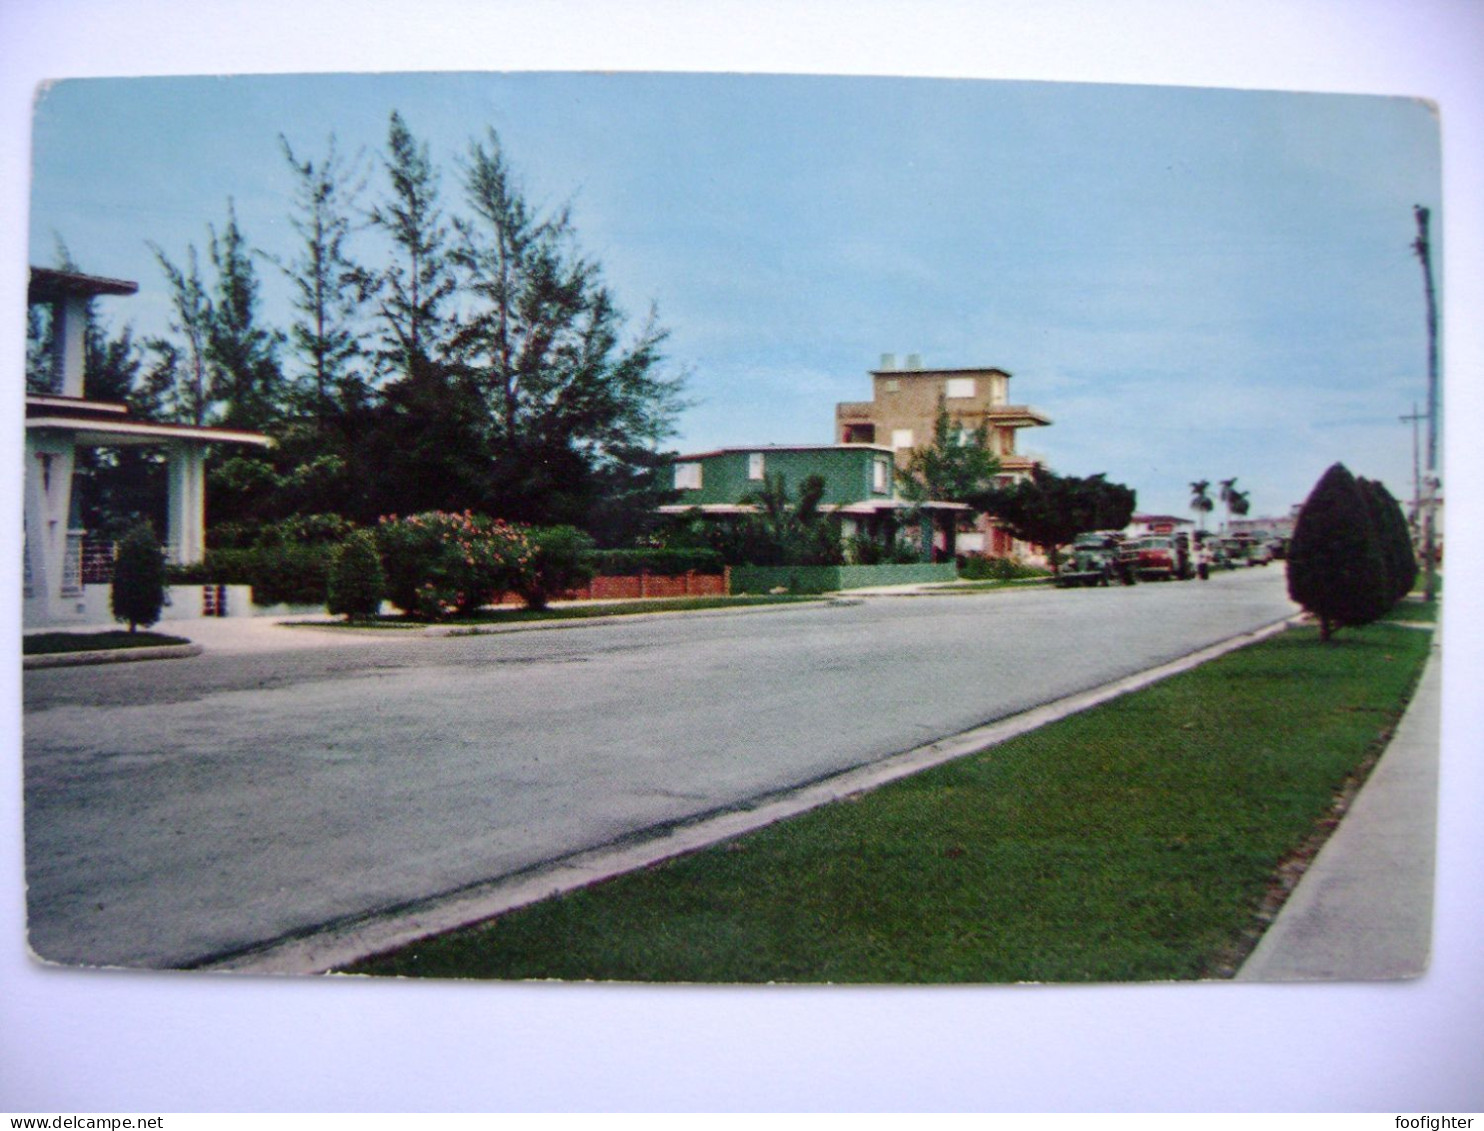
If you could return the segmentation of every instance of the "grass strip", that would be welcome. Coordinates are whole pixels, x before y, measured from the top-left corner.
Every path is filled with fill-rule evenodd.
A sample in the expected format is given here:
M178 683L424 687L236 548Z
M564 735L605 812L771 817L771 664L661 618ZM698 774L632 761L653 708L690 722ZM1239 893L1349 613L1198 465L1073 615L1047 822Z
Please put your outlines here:
M1404 600L1395 604L1386 616L1385 620L1413 623L1437 623L1439 604L1435 602Z
M190 644L189 640L175 636L145 631L110 630L94 633L52 632L36 633L23 636L23 655L38 655L90 651L100 651Z
M1311 840L1348 786L1365 774L1394 728L1422 668L1432 635L1382 624L1344 632L1326 647L1308 628L1288 632L1005 744L683 858L546 901L360 964L352 972L435 977L703 982L985 983L1192 979L1226 974L1251 942L1258 909L1273 888L1280 864Z

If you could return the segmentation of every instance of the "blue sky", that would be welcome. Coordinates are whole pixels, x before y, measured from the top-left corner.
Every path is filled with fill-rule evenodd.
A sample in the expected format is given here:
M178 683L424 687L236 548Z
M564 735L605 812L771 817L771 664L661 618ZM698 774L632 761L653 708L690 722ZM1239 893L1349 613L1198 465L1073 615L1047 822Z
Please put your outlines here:
M683 450L727 444L829 442L835 402L869 397L867 374L884 352L921 354L929 366L997 365L1013 373L1012 399L1046 410L1056 422L1021 439L1066 474L1105 473L1138 489L1141 508L1186 513L1189 480L1238 477L1259 513L1286 513L1333 460L1388 483L1400 498L1411 494L1411 429L1397 419L1425 396L1424 312L1412 204L1439 208L1439 129L1428 104L1404 98L963 80L734 75L428 74L71 80L48 88L35 115L31 258L49 264L58 232L85 270L139 280L141 295L112 303L109 317L145 333L163 330L165 290L146 243L156 242L178 261L224 222L229 195L249 240L271 253L293 254L287 204L293 183L277 146L282 132L300 153L317 154L333 130L342 150L379 157L390 111L397 108L443 168L445 206L458 208L457 158L493 126L530 197L546 207L570 203L582 242L636 320L655 302L692 401L673 444ZM286 323L284 286L264 263L265 314Z

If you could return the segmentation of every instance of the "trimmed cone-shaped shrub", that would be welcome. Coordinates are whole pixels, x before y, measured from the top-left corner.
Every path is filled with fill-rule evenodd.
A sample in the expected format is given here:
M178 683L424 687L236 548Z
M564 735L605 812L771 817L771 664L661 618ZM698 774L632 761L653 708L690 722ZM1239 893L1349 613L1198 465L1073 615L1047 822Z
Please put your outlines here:
M1410 532L1400 504L1380 481L1359 480L1368 487L1375 499L1375 512L1378 516L1377 525L1382 537L1383 553L1386 559L1390 591L1393 603L1406 596L1415 585L1418 569Z
M1288 562L1288 590L1291 598L1319 619L1322 639L1327 641L1337 628L1371 623L1391 607L1389 583L1381 542L1363 492L1350 472L1339 462L1325 472L1302 507L1295 527Z
M165 598L165 557L149 525L141 523L128 531L118 544L110 595L110 607L115 620L127 623L132 634L140 625L147 628L159 621Z
M377 616L386 591L385 575L374 539L368 531L357 531L348 537L334 552L328 580L327 608L331 615L342 615L351 620Z

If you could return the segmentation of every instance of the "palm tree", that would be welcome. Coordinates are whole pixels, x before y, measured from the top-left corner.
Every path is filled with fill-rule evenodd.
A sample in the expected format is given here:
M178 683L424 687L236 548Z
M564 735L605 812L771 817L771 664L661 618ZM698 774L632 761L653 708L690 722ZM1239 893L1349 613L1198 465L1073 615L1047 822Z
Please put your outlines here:
M1227 501L1229 516L1244 516L1249 513L1250 507L1249 496L1251 492L1241 491L1232 491Z
M1230 479L1219 481L1219 498L1225 507L1227 514L1227 525L1229 533L1230 520L1234 509L1232 504L1233 496L1240 493L1234 489L1238 478L1234 477Z
M1208 495L1209 481L1201 480L1190 483L1192 494L1190 508L1198 513L1198 528L1203 534L1204 530L1204 517L1213 510L1214 504Z

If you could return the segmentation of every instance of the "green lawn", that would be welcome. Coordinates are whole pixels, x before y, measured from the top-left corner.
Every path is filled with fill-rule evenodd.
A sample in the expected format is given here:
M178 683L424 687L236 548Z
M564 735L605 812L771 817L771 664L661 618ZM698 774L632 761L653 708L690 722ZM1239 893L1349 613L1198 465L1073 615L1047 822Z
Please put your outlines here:
M53 632L36 633L23 636L23 655L34 655L190 644L189 640L180 637L145 631L109 630L91 633Z
M1254 937L1255 916L1281 860L1310 838L1349 779L1364 771L1397 720L1431 644L1431 634L1379 624L1345 632L1323 647L1313 629L1297 629L987 751L672 862L542 903L354 967L355 972L440 977L601 979L691 982L981 982L1188 979L1228 974Z
M1404 600L1397 603L1386 616L1386 620L1419 623L1433 623L1437 621L1440 606L1437 601L1431 602Z

